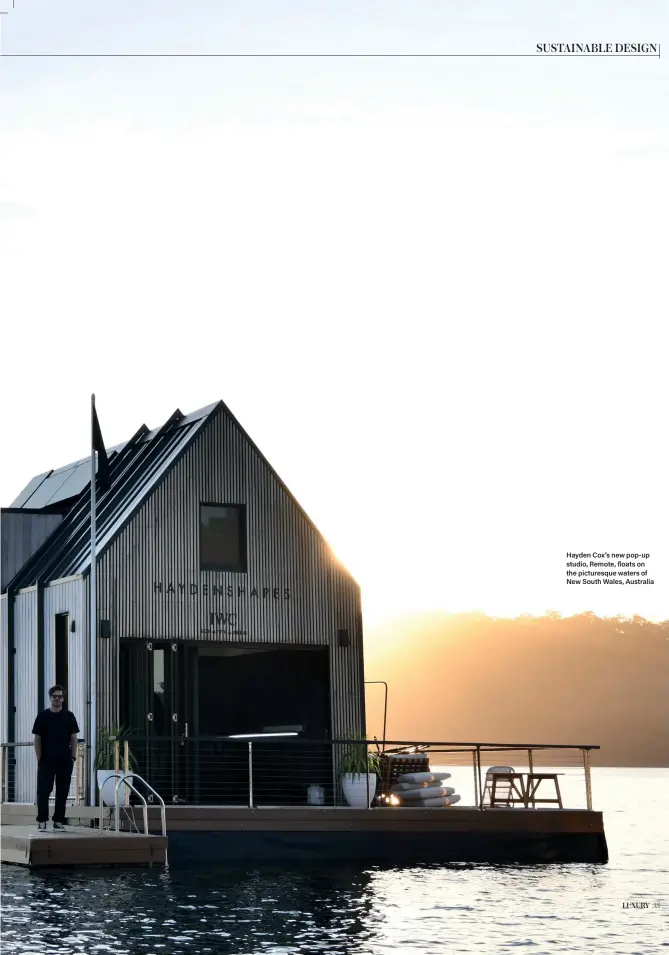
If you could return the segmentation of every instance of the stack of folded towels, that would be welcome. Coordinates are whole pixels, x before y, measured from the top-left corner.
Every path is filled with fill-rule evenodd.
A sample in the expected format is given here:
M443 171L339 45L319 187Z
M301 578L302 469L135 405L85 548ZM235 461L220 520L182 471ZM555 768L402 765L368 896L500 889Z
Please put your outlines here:
M399 800L402 806L418 808L429 807L445 807L453 805L461 799L460 795L456 794L453 787L443 785L443 781L450 778L450 773L419 772L401 775L393 784L391 791Z

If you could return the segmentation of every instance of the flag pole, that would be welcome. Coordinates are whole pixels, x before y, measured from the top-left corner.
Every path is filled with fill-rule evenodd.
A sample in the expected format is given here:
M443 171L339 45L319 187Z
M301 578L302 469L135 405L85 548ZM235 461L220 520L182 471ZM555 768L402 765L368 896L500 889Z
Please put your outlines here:
M96 456L94 444L95 394L91 398L91 542L90 587L90 710L89 741L90 762L89 769L90 793L89 804L94 807L96 803L96 776L95 759L96 755L97 689L97 615L96 590Z

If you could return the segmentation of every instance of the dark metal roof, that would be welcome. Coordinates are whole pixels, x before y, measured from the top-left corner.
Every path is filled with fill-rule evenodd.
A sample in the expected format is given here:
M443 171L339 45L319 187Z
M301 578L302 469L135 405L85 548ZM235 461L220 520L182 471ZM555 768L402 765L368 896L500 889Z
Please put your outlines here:
M34 477L10 506L12 508L19 508L42 509L70 500L78 496L86 487L90 487L90 457ZM110 459L121 451L126 446L127 442L107 450Z
M14 500L10 506L12 508L17 508L26 507L29 499L42 484L48 476L54 472L50 471L47 471L31 479L31 480L18 497Z
M105 493L98 493L96 509L96 549L99 556L183 453L208 421L223 405L218 402L186 416L177 410L161 428L150 431L144 426L127 442L110 454L111 487ZM77 489L78 498L58 528L8 585L14 590L34 585L39 581L55 580L87 572L91 562L90 530L90 459L47 474L46 482L57 476L49 491L45 490L41 497L21 495L26 507L36 507L35 500L45 500L44 504L67 499L59 496L59 491L71 497L71 491ZM45 481L35 487L39 493Z

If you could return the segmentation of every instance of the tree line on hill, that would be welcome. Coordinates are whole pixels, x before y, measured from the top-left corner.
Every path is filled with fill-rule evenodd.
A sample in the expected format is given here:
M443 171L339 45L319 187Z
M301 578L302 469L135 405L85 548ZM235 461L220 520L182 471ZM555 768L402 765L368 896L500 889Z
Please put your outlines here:
M566 617L552 611L541 617L522 615L514 619L492 617L479 612L458 614L431 614L405 618L365 634L365 678L387 680L389 687L387 739L500 742L597 744L602 748L592 754L593 766L669 766L669 621L654 623L639 616L603 618L589 612ZM372 735L382 736L382 696L368 691L368 727Z

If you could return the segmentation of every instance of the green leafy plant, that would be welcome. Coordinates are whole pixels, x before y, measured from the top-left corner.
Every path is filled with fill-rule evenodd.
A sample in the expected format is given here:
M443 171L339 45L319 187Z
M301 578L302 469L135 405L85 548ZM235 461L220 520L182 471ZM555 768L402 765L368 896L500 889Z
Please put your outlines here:
M370 752L367 742L367 734L356 734L351 736L350 741L342 747L340 757L340 770L343 775L349 774L354 775L373 773L380 775L380 759L378 753Z
M117 727L102 727L98 729L95 765L96 770L113 770L115 766L115 743L119 741L119 769L123 770L124 749L123 742L131 733L131 728L124 723ZM130 769L137 767L137 762L130 748L128 748L128 761Z

